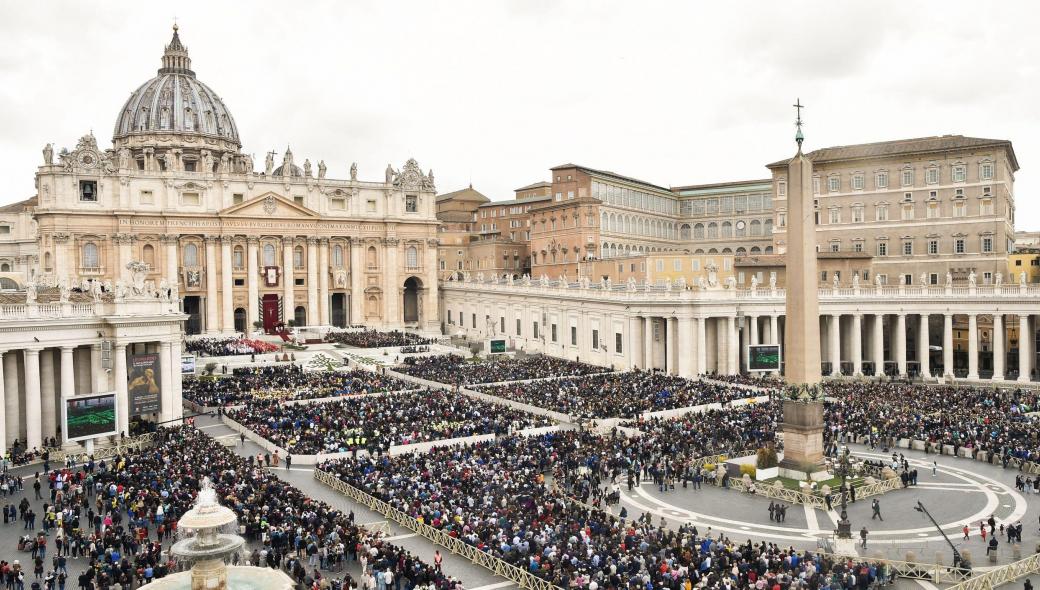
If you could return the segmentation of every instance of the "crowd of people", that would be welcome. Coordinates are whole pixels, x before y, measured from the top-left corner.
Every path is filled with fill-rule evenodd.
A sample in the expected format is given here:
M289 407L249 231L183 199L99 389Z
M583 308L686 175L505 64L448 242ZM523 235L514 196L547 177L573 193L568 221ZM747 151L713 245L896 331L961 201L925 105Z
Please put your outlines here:
M784 384L783 379L777 376L754 374L722 374L713 372L704 375L705 378L718 381L734 384L751 386L765 388L776 388L783 387Z
M371 330L363 330L361 331L330 331L325 338L326 342L342 344L360 348L379 348L424 345L434 343L433 339L423 337L416 334L396 330L387 332Z
M752 396L746 389L697 380L692 380L657 372L635 371L601 374L517 384L504 384L478 388L480 392L564 413L576 418L591 419L616 417L633 418L643 413L733 400Z
M872 446L893 448L899 439L925 440L927 452L939 452L942 445L951 445L955 453L965 447L986 453L991 462L1002 461L1006 467L1012 460L1040 462L1040 421L1028 414L1037 410L1039 401L1036 391L1030 390L940 386L929 387L894 383L844 382L828 382L825 387L829 402L825 405L826 438L830 440L851 440L862 437Z
M182 384L183 398L201 406L219 406L239 404L255 400L313 399L326 397L347 396L413 389L414 385L394 377L364 370L334 371L325 370L307 371L299 364L244 367L235 368L231 376L208 378L185 378Z
M474 384L538 379L561 376L580 376L606 372L610 369L575 361L542 355L519 358L510 356L492 357L471 363L459 355L439 355L424 357L406 357L402 365L396 368L399 372L427 380L463 387Z
M441 390L425 390L372 396L356 397L333 402L283 405L273 400L252 402L238 409L228 410L227 416L292 454L315 454L365 451L376 454L388 451L391 446L487 434L502 435L519 429L551 425L550 420L504 406Z
M298 489L278 479L260 465L240 457L216 441L188 427L165 430L155 448L105 461L70 466L45 474L41 486L50 499L38 515L25 499L16 510L17 523L30 533L17 541L22 550L31 551L32 572L10 562L0 566L21 582L10 587L29 588L31 575L39 583L51 579L64 586L70 570L79 571L78 587L86 590L131 589L165 576L179 567L169 554L169 546L176 540L177 520L191 507L204 478L212 481L221 502L235 511L248 546L242 555L235 554L231 562L282 569L306 589L327 580L329 588L359 588L376 573L405 580L403 587L448 590L461 586L409 552L380 539L354 523L353 517L307 496ZM343 565L357 560L363 568L362 580L353 580ZM49 562L53 571L42 571Z
M185 343L185 352L198 354L200 356L223 356L246 355L275 352L279 349L278 345L257 339L234 337L226 337L220 338L210 337L188 339Z
M642 472L640 443L619 438L598 437L578 430L533 437L508 437L486 444L434 448L430 453L392 457L362 457L329 462L318 466L427 524L562 588L791 588L862 587L891 575L872 564L844 561L833 562L811 554L765 542L738 544L722 536L686 523L676 528L653 524L648 515L628 521L623 508L619 517L568 493L576 487L574 478L594 479L602 476L609 485L627 471L634 478Z

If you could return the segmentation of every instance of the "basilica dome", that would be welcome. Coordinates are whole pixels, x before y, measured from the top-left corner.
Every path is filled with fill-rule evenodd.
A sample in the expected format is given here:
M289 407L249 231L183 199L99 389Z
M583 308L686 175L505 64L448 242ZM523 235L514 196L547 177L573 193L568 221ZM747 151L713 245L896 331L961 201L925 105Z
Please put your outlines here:
M187 134L226 141L237 147L242 147L232 114L217 94L208 86L197 79L191 65L187 49L181 44L176 24L172 39L165 49L157 76L147 81L131 94L118 116L114 131L114 140L124 139L133 136L165 134Z

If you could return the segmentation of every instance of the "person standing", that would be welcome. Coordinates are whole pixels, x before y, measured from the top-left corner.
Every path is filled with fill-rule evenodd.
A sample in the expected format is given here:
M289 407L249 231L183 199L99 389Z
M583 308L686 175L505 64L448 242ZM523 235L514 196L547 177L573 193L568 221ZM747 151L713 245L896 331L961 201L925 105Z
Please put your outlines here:
M868 531L864 525L860 530L861 546L865 550L867 546Z
M876 518L882 521L884 520L881 514L880 509L880 505L879 501L875 498L872 502L872 521Z
M932 473L932 477L936 477L937 473L937 461L933 460Z

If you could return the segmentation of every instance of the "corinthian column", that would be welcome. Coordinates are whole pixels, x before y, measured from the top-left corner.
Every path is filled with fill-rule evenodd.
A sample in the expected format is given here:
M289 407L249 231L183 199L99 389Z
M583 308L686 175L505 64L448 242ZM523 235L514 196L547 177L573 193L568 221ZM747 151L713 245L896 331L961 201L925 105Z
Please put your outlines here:
M27 449L42 449L41 418L40 360L40 348L28 348L23 351L24 357L26 412L26 441Z
M329 289L329 238L320 238L319 242L318 281L318 323L321 325L331 325L329 308L330 304Z
M221 252L221 315L222 319L221 331L225 334L232 334L235 330L234 323L232 247L233 237L229 235L220 236Z
M283 240L283 320L287 325L289 320L295 318L295 307L294 290L295 286L293 250L294 250L294 239L286 236Z
M427 330L435 331L439 329L438 323L439 292L437 268L439 239L431 238L427 240L425 249L424 288L425 308L421 315L420 320Z
M349 324L354 325L360 325L364 323L363 305L364 297L364 260L363 256L364 244L362 238L350 238L350 276L351 280L350 311Z
M307 306L307 325L318 325L322 324L319 314L318 267L318 238L314 237L307 237L307 295L308 299Z
M400 241L394 237L389 237L383 240L385 265L384 272L385 279L384 296L384 308L385 312L383 322L387 327L396 328L400 326L402 318L399 310L400 286L398 282L398 261L397 252Z
M246 333L252 335L254 331L253 322L259 321L258 260L258 252L259 240L255 237L247 237L247 259L246 263L247 267L247 304Z
M206 302L206 323L205 330L206 334L216 334L218 331L218 279L216 257L216 253L215 249L217 240L216 236L206 236L205 244L206 268L206 287L207 291Z

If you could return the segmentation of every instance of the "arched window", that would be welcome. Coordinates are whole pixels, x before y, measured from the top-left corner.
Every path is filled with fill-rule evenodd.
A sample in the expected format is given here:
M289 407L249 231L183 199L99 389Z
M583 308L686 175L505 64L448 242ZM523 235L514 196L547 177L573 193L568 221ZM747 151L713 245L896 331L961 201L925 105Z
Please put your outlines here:
M750 224L750 236L762 236L762 231L761 222L758 220L753 220Z
M774 251L772 246L767 246L765 249L765 254L773 254Z
M693 235L694 239L704 239L705 235L705 229L703 223L696 223L693 230Z
M263 257L265 266L276 266L276 250L273 244L268 243L264 245L263 250Z
M413 269L418 268L418 252L416 246L409 246L406 250L406 268Z
M704 250L699 248L697 249L696 249L694 253L697 255L702 255L704 254Z
M150 244L145 244L142 249L142 256L143 262L147 264L149 268L154 270L155 266L155 252L154 247Z
M100 268L99 253L97 245L92 242L86 242L82 248L82 267L89 268Z
M245 264L245 258L244 251L242 246L235 246L233 250L233 267L236 269L240 269L244 268Z
M732 254L732 250L729 248L727 247L722 249L722 254Z
M715 248L711 248L708 250L708 254L714 255L718 254L718 250Z
M16 290L18 287L17 283L11 279L4 277L0 277L0 290Z
M691 228L689 224L682 224L680 227L680 239L687 240L691 238Z
M745 247L738 247L736 250L736 255L739 256L743 256L747 254L747 251Z
M751 249L751 253L753 254L757 254L761 253L761 249L757 246L753 246Z
M370 246L367 250L366 257L366 264L368 268L377 268L377 251L374 246Z
M716 222L710 222L707 227L707 239L718 239L718 228Z
M724 221L721 225L721 237L726 238L732 238L732 224L728 221Z
M11 270L11 265L7 262L2 262L4 263L0 263L0 272L10 272Z
M601 228L606 229L607 227L608 221L608 217L606 212L601 213Z
M294 269L304 269L304 251L302 246L295 246L293 253L293 263Z
M343 267L343 248L339 245L335 245L332 252L332 263L334 267Z

